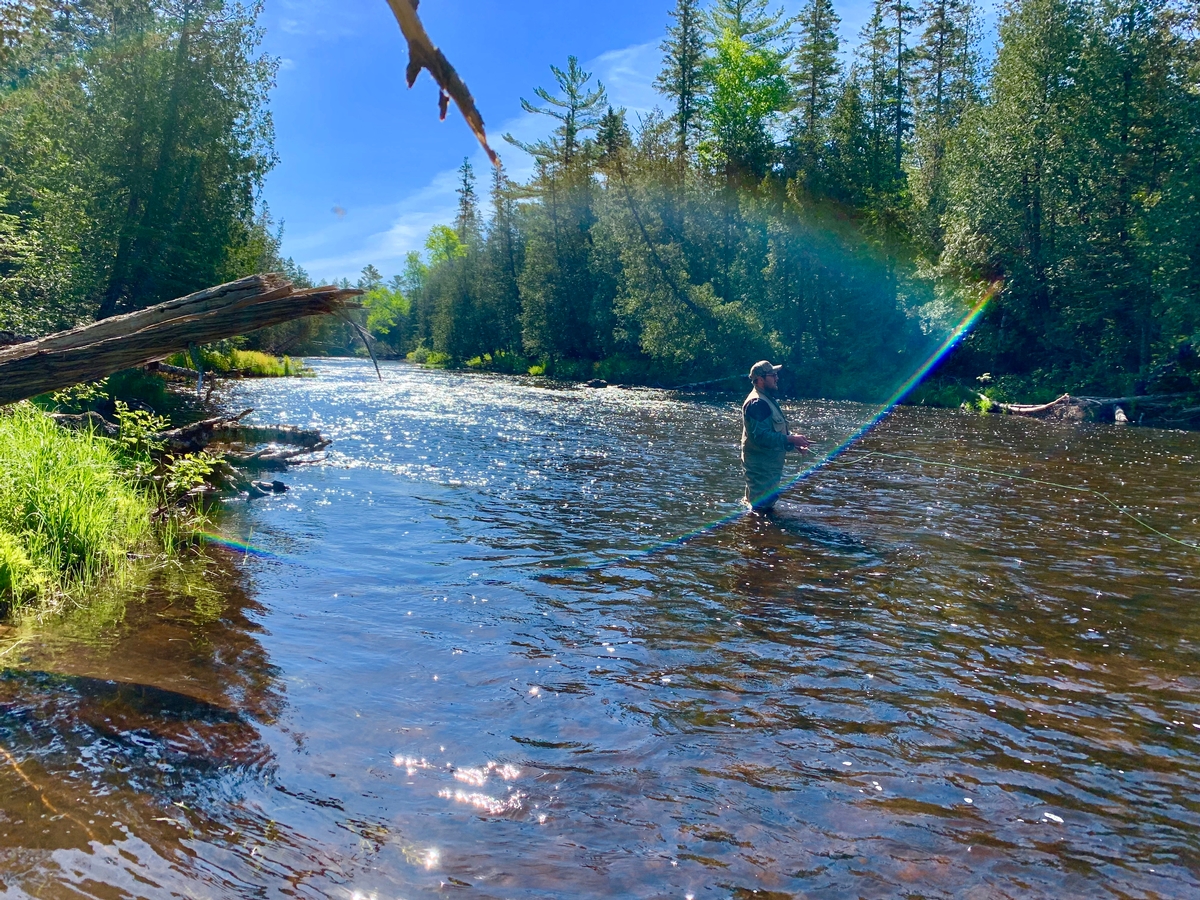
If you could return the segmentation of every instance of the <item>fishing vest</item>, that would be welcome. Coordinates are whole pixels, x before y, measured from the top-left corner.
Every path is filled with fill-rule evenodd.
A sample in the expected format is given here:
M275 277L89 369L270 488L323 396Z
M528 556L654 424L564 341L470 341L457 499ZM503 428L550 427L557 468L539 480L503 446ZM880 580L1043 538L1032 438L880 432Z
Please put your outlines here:
M763 448L758 448L751 444L746 423L746 416L748 408L755 400L762 400L767 403L771 411L771 419L774 432L785 434L789 433L787 420L777 402L765 394L753 388L742 405L743 417L743 429L741 445L744 453L749 449L756 452L774 454L782 451L767 450Z

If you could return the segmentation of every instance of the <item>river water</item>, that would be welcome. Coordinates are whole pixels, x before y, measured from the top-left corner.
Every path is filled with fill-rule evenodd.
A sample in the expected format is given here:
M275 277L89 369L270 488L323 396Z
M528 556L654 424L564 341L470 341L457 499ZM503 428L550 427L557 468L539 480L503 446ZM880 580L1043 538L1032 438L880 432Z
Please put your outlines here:
M286 473L289 493L230 505L218 527L246 550L213 549L208 561L150 572L82 617L5 634L0 687L0 889L4 897L682 898L1200 897L1200 554L1170 540L1200 542L1200 435L1075 426L905 408L788 495L785 519L732 518L740 493L737 397L692 399L646 390L594 390L385 364L381 384L367 362L315 361L318 377L236 384L225 403L256 408L255 421L317 426L335 439L326 462ZM800 402L789 415L828 450L871 414L853 403ZM1164 538L1091 494L967 470L980 469L1105 492Z

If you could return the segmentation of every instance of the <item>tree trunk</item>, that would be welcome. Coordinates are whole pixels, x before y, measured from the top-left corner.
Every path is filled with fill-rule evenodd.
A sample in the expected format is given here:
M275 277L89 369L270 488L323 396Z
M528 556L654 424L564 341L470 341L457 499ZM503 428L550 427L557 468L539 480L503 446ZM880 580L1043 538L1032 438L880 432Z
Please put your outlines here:
M23 343L0 347L0 406L83 382L99 379L123 369L144 365L189 347L247 333L253 330L312 315L335 314L360 306L351 299L363 292L327 286L297 291L281 274L252 276L137 311Z

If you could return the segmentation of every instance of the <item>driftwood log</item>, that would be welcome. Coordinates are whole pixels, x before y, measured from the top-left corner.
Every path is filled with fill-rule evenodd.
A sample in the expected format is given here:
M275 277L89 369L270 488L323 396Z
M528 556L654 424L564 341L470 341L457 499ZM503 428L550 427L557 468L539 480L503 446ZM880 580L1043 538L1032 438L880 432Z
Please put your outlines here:
M315 430L282 425L246 425L241 422L254 410L248 409L235 416L219 416L160 433L156 438L163 443L164 452L173 455L196 453L209 449L210 445L219 445L226 448L221 455L232 465L251 468L281 470L298 457L325 449L331 443ZM291 449L281 449L271 446L252 452L245 450L249 445L285 445Z
M1155 424L1172 424L1185 425L1200 420L1200 408L1179 410L1180 403L1193 395L1186 393L1143 395L1105 398L1069 395L1064 393L1052 401L1042 404L1021 404L996 402L979 395L988 410L992 412L1068 422L1103 421L1124 424L1130 421L1129 410L1135 407L1139 412L1139 419L1145 415Z
M188 347L243 334L253 330L312 315L337 314L359 306L353 299L363 292L329 286L298 290L282 275L256 275L144 309L38 339L0 347L0 406L103 377L121 370L147 364Z

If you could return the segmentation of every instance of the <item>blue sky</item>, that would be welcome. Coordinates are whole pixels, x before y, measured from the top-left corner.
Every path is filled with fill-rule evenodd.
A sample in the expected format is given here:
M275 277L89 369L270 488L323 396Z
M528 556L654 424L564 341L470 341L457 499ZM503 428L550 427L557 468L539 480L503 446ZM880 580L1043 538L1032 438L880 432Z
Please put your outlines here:
M284 251L320 280L354 277L369 262L387 277L400 271L407 251L420 248L430 227L453 218L457 169L465 156L472 160L484 195L490 174L486 159L453 106L445 122L437 121L436 88L424 72L411 92L403 84L407 50L385 0L267 0L261 23L265 28L264 50L282 60L272 105L280 163L267 179L264 197L274 216L285 224ZM527 158L499 137L507 131L527 140L546 133L548 120L521 112L520 97L532 98L534 86L552 84L549 68L574 54L606 85L611 102L636 114L662 102L651 86L660 66L660 44L673 0L608 0L602 2L508 0L424 0L419 8L428 31L467 82L484 117L492 143L515 177L527 172ZM868 12L868 0L842 0L838 5L844 41L851 45ZM793 12L800 4L791 0L780 5Z

